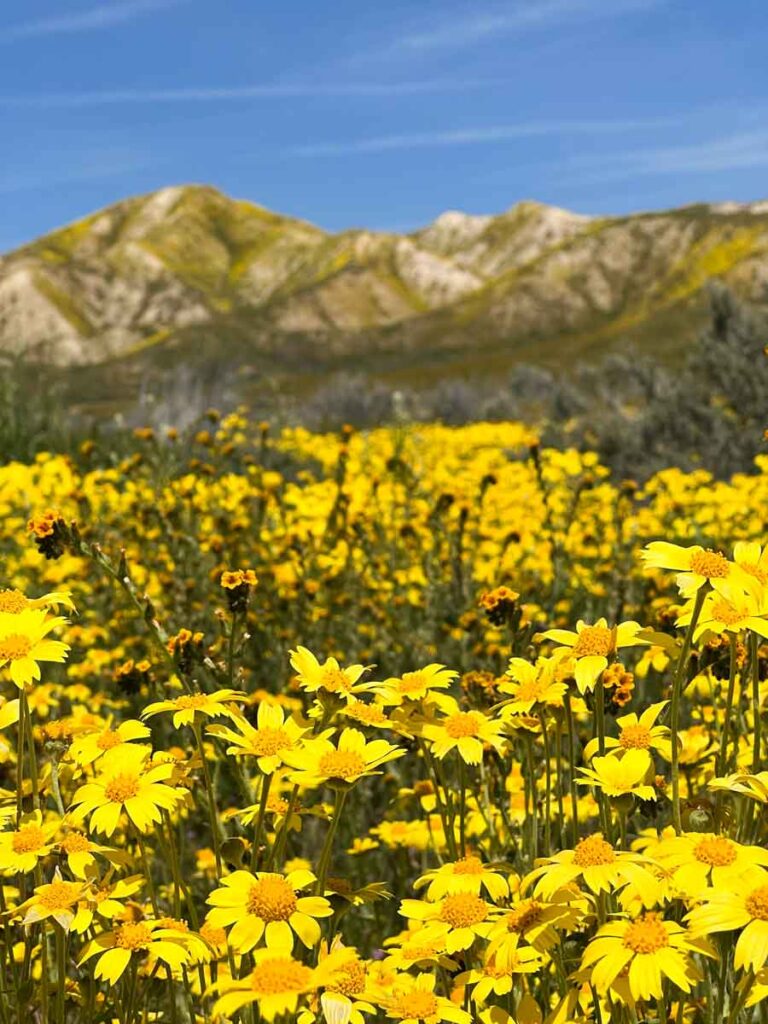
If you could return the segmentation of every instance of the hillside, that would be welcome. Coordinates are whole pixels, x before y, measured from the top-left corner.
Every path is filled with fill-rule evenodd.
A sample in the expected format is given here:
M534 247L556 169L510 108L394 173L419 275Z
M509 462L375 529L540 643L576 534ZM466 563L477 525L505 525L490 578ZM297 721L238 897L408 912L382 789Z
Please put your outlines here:
M52 233L0 258L0 351L79 370L83 386L100 393L118 380L125 393L149 370L187 365L240 367L245 377L300 375L305 385L318 373L351 368L414 383L437 374L497 373L520 361L565 365L576 359L593 358L626 338L645 350L673 360L695 335L705 313L704 286L716 275L747 300L763 302L768 291L768 203L697 205L666 212L593 218L526 201L495 217L446 212L428 227L405 236L357 229L334 234L200 186L183 186L129 199Z

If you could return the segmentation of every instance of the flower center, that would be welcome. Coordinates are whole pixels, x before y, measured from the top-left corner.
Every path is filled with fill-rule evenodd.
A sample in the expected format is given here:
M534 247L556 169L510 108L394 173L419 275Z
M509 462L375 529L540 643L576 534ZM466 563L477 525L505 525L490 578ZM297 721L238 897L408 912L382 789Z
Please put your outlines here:
M289 919L296 909L297 903L296 895L290 884L283 878L277 875L270 875L261 878L250 888L246 903L248 912L265 921L284 921Z
M356 959L344 967L343 971L334 977L333 984L328 990L351 997L363 992L366 984L366 972L365 965Z
M259 729L253 740L253 747L254 753L258 756L273 756L283 749L289 748L293 745L287 732L281 728L265 728Z
M32 644L29 638L20 634L11 634L0 640L0 660L5 661L12 661L21 659L28 656L32 648Z
M447 923L456 928L466 928L480 923L486 919L487 913L487 907L484 901L475 895L467 893L448 895L444 900L440 913L440 920Z
M14 852L18 854L35 852L45 845L45 835L42 829L36 824L32 824L24 826L15 833L11 841L11 845Z
M651 732L649 728L639 723L625 726L622 730L619 739L620 746L626 749L648 749L651 744Z
M57 911L69 909L77 902L82 888L80 884L66 881L55 881L45 888L44 892L39 893L37 902L49 911Z
M397 681L397 689L400 694L407 695L427 689L427 682L423 672L419 671L405 672L402 677Z
M361 755L353 751L332 750L325 753L320 759L318 768L321 774L328 778L336 778L348 780L354 779L364 773L366 768L365 762Z
M615 853L611 845L603 839L602 834L597 833L580 841L577 845L574 852L574 863L583 868L611 864L615 859Z
M8 589L0 591L0 612L13 614L17 614L26 609L30 603L26 597L17 589Z
M584 626L580 632L573 648L573 656L577 657L594 656L608 656L615 648L615 642L614 631L604 626Z
M724 555L711 549L697 551L691 556L690 571L695 574L708 578L726 578L729 574L729 563Z
M761 920L768 921L768 885L764 885L750 892L745 901L745 906L748 913L753 917Z
M745 618L744 614L728 602L722 599L717 601L713 604L711 614L713 619L721 622L726 625L737 625Z
M401 948L401 952L404 960L414 962L433 958L442 948L434 943L421 944L413 943L406 943Z
M136 797L139 791L139 782L138 777L124 773L120 773L112 778L105 787L105 795L111 801L117 803L124 803L129 799Z
M768 573L755 563L740 563L740 568L748 574L754 577L761 583L765 585L768 581ZM0 594L0 601L2 597Z
M191 695L184 695L180 696L174 700L174 706L180 710L196 710L205 707L208 703L208 697L203 694L193 694Z
M436 1014L438 1010L437 998L430 992L416 990L399 995L393 1000L392 1011L403 1020L410 1019L423 1020Z
M737 859L737 850L735 844L725 837L719 836L705 837L698 842L694 850L694 856L699 861L714 866L726 866L731 864Z
M378 705L361 702L357 702L348 709L348 713L352 717L364 724L375 725L382 725L388 722L386 715Z
M115 934L115 944L117 947L134 951L148 948L152 941L152 933L150 928L145 924L140 922L134 923L129 922L122 925L118 928Z
M476 737L483 718L479 713L470 711L471 712L459 712L446 719L445 724L445 728L448 736L454 739L458 739L466 737Z
M321 686L329 692L349 692L350 688L350 682L344 670L340 668L327 667L322 670Z
M531 680L527 680L519 684L516 696L517 699L523 701L539 701L543 695L545 687L541 681L535 679Z
M659 915L654 913L649 913L630 923L626 929L623 938L624 945L639 954L647 954L655 952L669 945L669 936Z
M267 801L267 811L275 814L279 816L285 815L289 811L290 807L288 800L285 799L276 794L269 794Z
M101 750L106 751L122 744L123 740L117 731L107 730L100 735L96 742L96 746Z
M266 960L255 967L251 974L250 982L252 991L262 996L277 995L288 992L303 992L309 987L312 976L312 969L287 957L278 957Z
M62 840L60 845L63 852L67 854L86 852L89 848L89 840L84 834L74 832L69 834Z
M455 875L482 875L483 871L483 865L481 860L477 857L473 855L467 855L453 864L451 872Z
M543 911L543 905L534 899L523 900L517 907L511 909L506 918L507 929L512 932L521 933L526 929L538 921Z

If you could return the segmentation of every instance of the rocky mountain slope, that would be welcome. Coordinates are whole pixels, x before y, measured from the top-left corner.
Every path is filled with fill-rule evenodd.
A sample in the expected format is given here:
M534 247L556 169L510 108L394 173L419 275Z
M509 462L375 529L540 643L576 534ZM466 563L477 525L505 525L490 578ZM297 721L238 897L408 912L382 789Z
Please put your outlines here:
M707 309L704 292L708 278L719 277L746 299L762 303L768 295L768 203L691 206L666 212L593 218L526 201L495 217L446 212L425 228L406 236L356 229L334 234L200 186L183 186L129 199L48 235L0 258L0 350L63 366L105 368L100 380L134 380L152 368L224 363L255 375L310 375L340 369L355 369L412 382L439 374L496 373L520 361L560 364L595 356L628 337L643 349L673 359L695 333Z

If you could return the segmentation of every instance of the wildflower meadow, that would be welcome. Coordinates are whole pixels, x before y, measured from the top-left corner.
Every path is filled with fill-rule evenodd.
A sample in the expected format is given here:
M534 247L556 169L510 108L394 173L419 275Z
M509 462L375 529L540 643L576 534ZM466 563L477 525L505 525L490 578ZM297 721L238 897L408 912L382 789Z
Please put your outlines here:
M768 690L768 457L757 454L752 471L717 481L708 472L665 469L644 482L613 478L592 453L544 448L530 429L517 423L399 426L326 435L211 413L189 433L138 429L118 453L108 438L0 468L2 587L0 591L0 1023L371 1024L765 1023L768 1006L768 771L765 764Z

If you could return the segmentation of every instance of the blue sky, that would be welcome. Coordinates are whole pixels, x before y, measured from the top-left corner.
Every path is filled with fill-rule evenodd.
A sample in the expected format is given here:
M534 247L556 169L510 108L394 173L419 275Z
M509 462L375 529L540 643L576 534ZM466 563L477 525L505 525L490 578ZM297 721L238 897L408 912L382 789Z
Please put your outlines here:
M0 47L0 251L121 198L179 182L208 182L232 194L335 230L356 225L405 231L426 223L446 208L495 213L527 197L589 213L616 213L703 201L768 199L768 4L759 0L391 0L75 0L4 0Z

